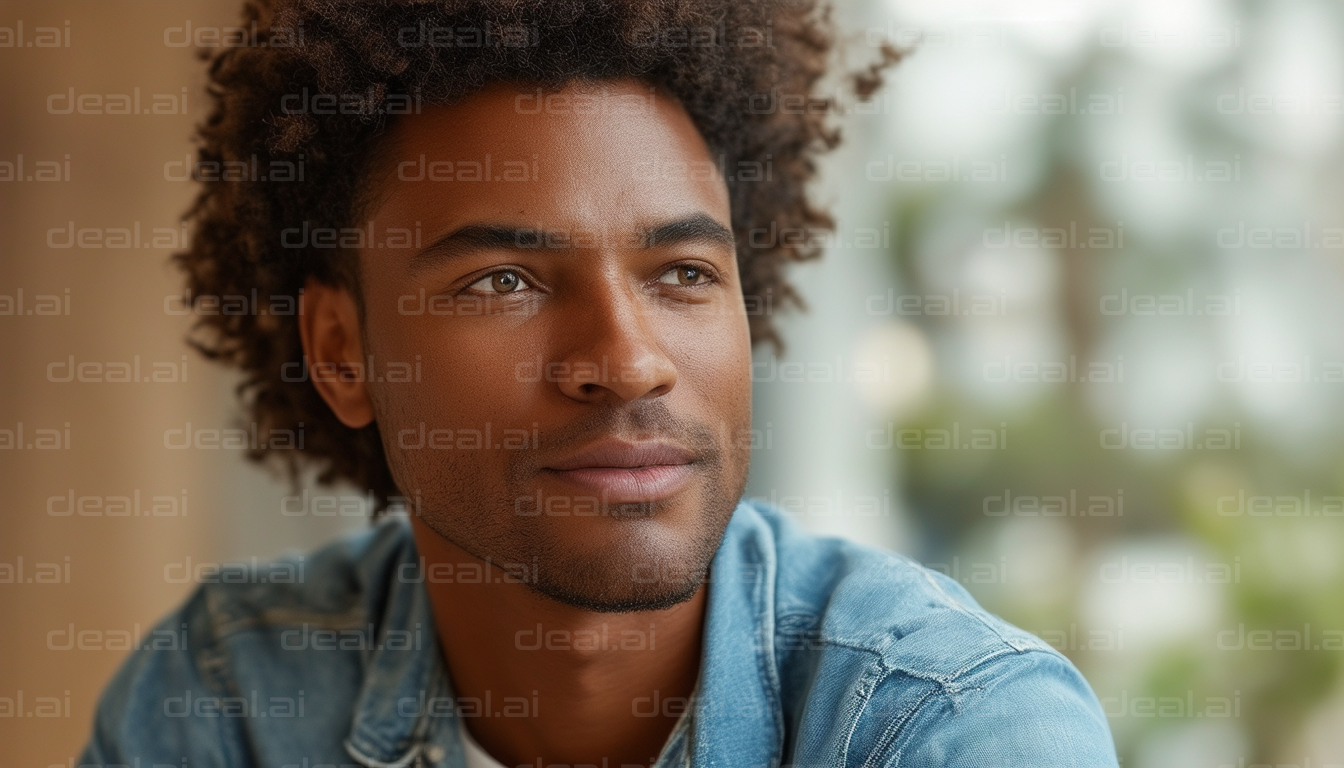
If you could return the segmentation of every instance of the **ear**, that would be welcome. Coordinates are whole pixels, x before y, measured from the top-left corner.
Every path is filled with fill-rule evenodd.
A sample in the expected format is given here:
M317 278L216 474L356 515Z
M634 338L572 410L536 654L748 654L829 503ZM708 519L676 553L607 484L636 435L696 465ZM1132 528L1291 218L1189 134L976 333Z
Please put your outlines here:
M300 303L299 327L309 375L319 393L341 422L350 428L362 428L373 421L374 414L366 384L366 375L358 309L354 298L347 289L326 285L310 278L306 283Z

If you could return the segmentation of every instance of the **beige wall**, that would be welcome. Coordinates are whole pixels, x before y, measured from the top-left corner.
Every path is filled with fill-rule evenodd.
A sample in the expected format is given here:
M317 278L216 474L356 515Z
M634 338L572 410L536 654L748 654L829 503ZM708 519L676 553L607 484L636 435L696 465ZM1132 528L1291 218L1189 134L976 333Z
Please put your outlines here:
M164 163L191 152L190 131L205 105L203 68L188 48L165 46L164 28L233 23L240 3L230 0L118 3L39 0L8 1L0 11L0 45L23 22L25 42L36 40L36 27L69 28L69 47L0 47L0 178L23 156L25 178L42 161L69 159L69 181L0 181L0 313L23 292L25 315L0 315L0 430L22 431L25 446L43 429L69 430L69 448L0 450L0 485L4 490L4 513L0 515L0 582L13 579L22 558L22 583L0 583L0 716L24 697L20 714L37 713L38 697L57 697L60 717L0 717L0 767L64 765L84 744L98 694L126 652L87 649L139 625L142 633L185 596L191 585L165 580L166 564L273 556L287 547L305 547L332 534L343 522L279 515L280 486L232 451L167 450L163 438L167 429L227 427L235 411L227 378L182 345L187 318L166 314L163 301L179 283L166 249L48 248L49 228L140 228L143 242L154 227L175 227L193 192L189 183L164 180ZM52 496L140 496L145 509L153 496L181 497L186 490L187 514L170 517L52 516L47 509ZM187 95L188 114L163 115L51 114L48 96L74 94L141 94L141 108L149 107L152 94ZM181 373L185 353L186 380L175 383L50 382L47 365L57 361L133 364L139 358L142 379L160 362ZM67 297L69 314L28 315L38 294ZM86 649L55 650L73 625ZM27 583L52 571L39 563L54 563L59 583Z

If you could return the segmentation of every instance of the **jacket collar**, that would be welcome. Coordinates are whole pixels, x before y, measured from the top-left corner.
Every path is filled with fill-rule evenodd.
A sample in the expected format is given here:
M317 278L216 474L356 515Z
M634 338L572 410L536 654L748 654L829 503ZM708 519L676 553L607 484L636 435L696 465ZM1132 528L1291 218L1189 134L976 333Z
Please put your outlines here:
M776 563L773 531L753 506L739 503L711 566L702 663L692 736L693 765L732 768L759 768L779 765L782 758L784 730L780 680L774 660Z
M433 616L409 522L402 517L381 524L399 527L397 546L377 572L364 574L366 585L380 585L382 594L371 596L370 615L379 625L377 643L366 653L363 683L355 703L351 731L345 743L346 751L362 764L374 768L402 768L415 759L428 724L427 714L437 697L449 696Z
M731 768L758 768L780 765L784 735L779 676L774 661L776 562L773 530L752 506L739 502L711 565L700 675L688 733L674 733L658 765L684 763ZM418 571L418 557L409 525L401 521L405 541L382 575L386 585L379 642L369 654L346 748L350 755L369 768L403 768L413 761L430 735L432 707L452 696L436 636L432 610L423 582L399 576ZM404 637L423 638L409 650L397 650L388 640L387 630L402 630ZM450 728L434 729L455 742L456 720L448 717ZM460 755L460 747L454 744L449 750Z

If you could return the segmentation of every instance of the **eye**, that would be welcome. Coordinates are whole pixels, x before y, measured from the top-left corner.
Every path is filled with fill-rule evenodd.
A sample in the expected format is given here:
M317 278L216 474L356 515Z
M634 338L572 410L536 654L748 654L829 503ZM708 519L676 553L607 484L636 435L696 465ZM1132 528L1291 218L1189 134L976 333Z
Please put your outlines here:
M711 281L708 273L702 268L692 265L676 265L669 269L659 278L659 282L672 285L692 286L702 284Z
M517 292L529 286L515 270L502 270L486 276L467 287L471 289L484 292L492 292L498 294L505 294Z

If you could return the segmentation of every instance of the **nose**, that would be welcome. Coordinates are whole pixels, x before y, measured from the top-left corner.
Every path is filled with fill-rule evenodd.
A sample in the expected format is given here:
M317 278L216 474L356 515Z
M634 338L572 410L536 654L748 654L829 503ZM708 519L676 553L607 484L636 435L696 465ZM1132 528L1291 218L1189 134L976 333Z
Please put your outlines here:
M577 306L569 313L559 335L569 341L560 369L567 373L556 380L560 389L571 400L585 403L607 401L615 403L660 397L673 389L677 380L677 368L659 343L657 314L644 305L636 290L624 285L607 285L595 294L576 299Z

